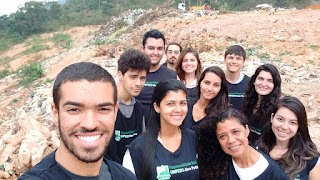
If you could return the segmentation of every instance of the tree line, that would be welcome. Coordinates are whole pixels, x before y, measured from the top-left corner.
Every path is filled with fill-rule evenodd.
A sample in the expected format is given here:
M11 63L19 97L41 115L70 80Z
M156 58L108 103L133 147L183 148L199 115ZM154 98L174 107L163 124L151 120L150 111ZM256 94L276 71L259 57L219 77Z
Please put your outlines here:
M163 0L67 0L65 4L62 5L56 2L38 2L34 1L26 2L23 7L19 8L16 12L9 15L0 16L0 52L8 49L15 44L22 42L31 35L40 33L56 31L71 27L90 25L105 24L111 17L129 9L146 8L154 8L166 2L170 2L169 5L176 8L178 3L182 2L182 0L169 1ZM265 3L269 3L279 7L289 7L293 6L302 8L314 2L316 0L187 0L186 4L197 5L209 4L211 7L216 8L222 7L227 10L248 10L254 7L258 4Z

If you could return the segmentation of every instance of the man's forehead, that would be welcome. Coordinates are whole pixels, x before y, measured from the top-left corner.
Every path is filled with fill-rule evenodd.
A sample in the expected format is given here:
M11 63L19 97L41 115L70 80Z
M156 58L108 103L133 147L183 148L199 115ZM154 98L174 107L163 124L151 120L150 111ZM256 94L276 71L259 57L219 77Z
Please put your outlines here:
M157 38L149 37L146 41L146 46L162 47L164 47L164 42L162 38Z
M180 47L177 45L171 44L173 45L169 45L168 48L168 50L174 50L179 49L180 51Z
M139 69L134 69L130 68L130 70L129 68L125 74L132 75L146 74L148 72L144 69L138 70Z

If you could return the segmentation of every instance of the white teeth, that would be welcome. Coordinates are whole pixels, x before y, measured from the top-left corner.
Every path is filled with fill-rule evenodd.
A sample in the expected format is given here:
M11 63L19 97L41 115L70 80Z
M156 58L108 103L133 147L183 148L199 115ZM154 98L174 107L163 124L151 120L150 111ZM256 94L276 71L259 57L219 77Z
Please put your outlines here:
M101 137L101 135L97 135L95 136L77 136L79 139L87 142L93 142L97 140L97 139Z
M241 146L239 145L235 146L234 146L229 149L234 150L235 150Z
M280 134L281 135L285 136L285 135L289 134L284 132L278 131Z

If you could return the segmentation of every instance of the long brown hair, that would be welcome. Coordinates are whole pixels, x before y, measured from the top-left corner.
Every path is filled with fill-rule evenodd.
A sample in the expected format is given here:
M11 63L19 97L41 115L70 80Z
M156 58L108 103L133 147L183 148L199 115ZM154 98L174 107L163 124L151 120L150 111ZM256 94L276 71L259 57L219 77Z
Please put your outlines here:
M190 53L194 55L196 59L198 64L197 67L195 74L195 75L198 81L199 80L202 70L202 66L200 60L197 50L191 47L187 48L185 48L180 54L178 58L178 63L176 67L176 71L178 76L179 76L180 80L183 81L185 80L185 73L182 68L182 65L183 59L187 53Z
M298 120L298 129L296 134L289 141L288 150L281 158L276 160L280 165L284 171L287 176L291 179L295 179L298 174L306 167L307 161L319 156L319 152L317 150L316 145L312 141L309 134L307 121L307 117L305 108L301 102L301 101L294 97L290 96L285 96L287 97L282 98L278 104L274 113L277 112L280 107L286 107L296 115ZM259 149L268 154L274 147L276 143L276 138L272 130L270 121L269 120L267 126L265 130L262 135L258 145Z

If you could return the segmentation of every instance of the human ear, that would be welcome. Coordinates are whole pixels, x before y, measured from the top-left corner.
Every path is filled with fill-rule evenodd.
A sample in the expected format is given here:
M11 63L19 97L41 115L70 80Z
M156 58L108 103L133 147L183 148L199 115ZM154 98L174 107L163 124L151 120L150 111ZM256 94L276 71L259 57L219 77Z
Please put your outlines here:
M156 112L160 114L160 108L156 103L155 101L153 104L153 106Z
M250 133L250 130L248 124L246 124L245 129L246 136L248 137Z
M55 104L54 103L53 101L51 104L51 108L54 121L54 123L57 127L59 124L59 120L58 122L59 117L59 113L57 108Z

